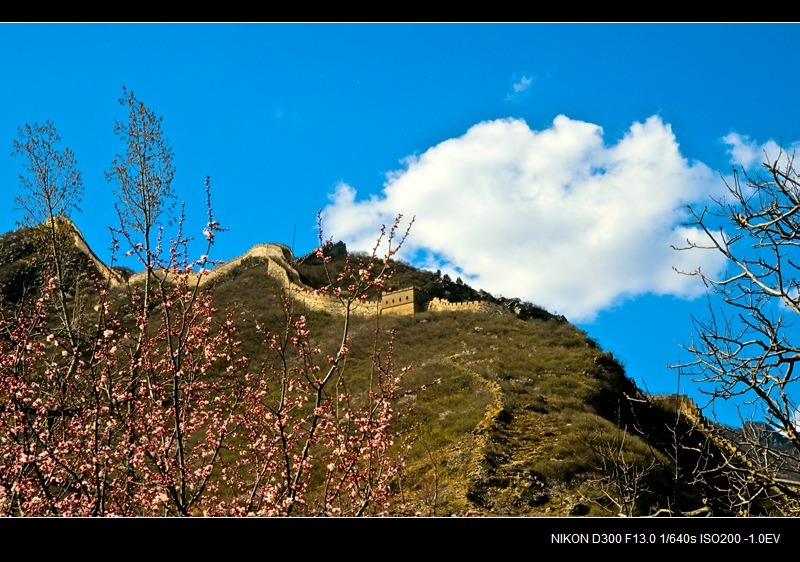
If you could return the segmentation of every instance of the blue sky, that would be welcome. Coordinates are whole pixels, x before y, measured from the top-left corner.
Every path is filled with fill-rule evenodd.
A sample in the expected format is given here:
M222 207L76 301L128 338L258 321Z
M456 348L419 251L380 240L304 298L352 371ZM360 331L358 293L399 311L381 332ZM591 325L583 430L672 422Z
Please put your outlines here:
M654 394L678 390L677 372L666 367L686 357L679 347L692 339L691 315L705 313L704 291L696 279L675 274L673 266L717 271L724 265L712 256L673 251L669 246L695 234L683 227L686 204L701 206L724 188L721 176L737 165L757 165L761 148L800 141L800 112L795 111L800 65L796 53L800 30L797 24L386 24L232 24L4 24L0 26L0 232L12 230L21 216L14 204L22 162L11 154L18 126L50 120L76 156L86 189L80 212L72 216L99 257L110 259L108 226L117 226L113 192L103 175L123 146L113 132L114 121L127 117L119 101L124 85L163 118L163 129L175 153L177 197L187 205L188 229L200 239L205 219L204 178L210 176L215 217L229 230L218 237L212 258L228 261L261 242L282 242L302 256L317 245L316 216L322 210L326 235L346 242L351 250L370 248L380 227L400 213L415 220L403 259L459 277L477 289L532 302L564 315L619 358L638 385ZM733 409L717 408L721 421L735 422ZM698 396L693 382L681 379L681 391Z

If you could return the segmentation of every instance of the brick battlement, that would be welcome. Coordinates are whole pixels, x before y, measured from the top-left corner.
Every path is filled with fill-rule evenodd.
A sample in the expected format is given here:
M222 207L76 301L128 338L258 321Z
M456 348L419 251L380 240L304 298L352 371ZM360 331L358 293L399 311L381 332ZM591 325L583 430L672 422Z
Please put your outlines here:
M481 301L451 302L438 297L430 298L423 292L414 286L383 294L379 304L379 310L381 314L413 314L425 311L461 311L477 313L485 313L498 315L510 312L498 304Z
M297 270L294 266L295 259L290 248L284 244L274 243L261 243L255 245L246 253L220 264L204 273L199 282L203 285L231 271L248 258L261 258L267 262L267 274L276 279L281 285L298 302L309 309L327 312L333 314L341 314L343 310L342 303L335 297L315 291L302 283ZM480 312L494 314L506 314L510 312L499 305L481 301L452 302L439 298L430 298L415 286L383 294L379 301L372 300L352 304L351 313L360 316L370 316L377 313L409 315L426 311L453 311ZM114 270L106 268L113 284L142 282L146 276L146 272L140 272L131 276L127 281L123 281ZM93 256L77 230L75 229L83 250ZM172 274L162 270L155 273L159 277ZM189 273L190 279L196 279L199 273Z
M462 311L478 313L485 313L498 315L510 313L509 311L498 304L482 301L451 302L440 298L433 298L427 303L426 310L431 311Z

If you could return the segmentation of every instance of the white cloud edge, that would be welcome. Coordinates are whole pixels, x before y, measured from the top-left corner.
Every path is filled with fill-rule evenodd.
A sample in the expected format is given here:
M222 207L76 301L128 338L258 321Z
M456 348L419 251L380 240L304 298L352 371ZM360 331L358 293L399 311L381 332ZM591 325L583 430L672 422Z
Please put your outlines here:
M718 272L725 261L712 253L675 252L670 246L701 235L699 230L684 226L686 204L702 204L708 195L720 192L720 181L703 162L691 162L682 156L670 125L655 116L632 124L626 135L611 146L604 143L602 127L559 115L548 129L533 132L522 119L501 119L477 123L460 137L447 139L420 154L403 159L403 168L388 173L381 192L359 201L354 187L340 181L323 212L324 229L353 249L371 250L380 224L390 225L398 213L417 217L402 257L416 253L426 257L416 265L460 277L473 287L534 302L575 321L591 322L598 313L638 295L652 293L690 299L705 293L699 280L677 274L672 268ZM758 150L774 150L774 142L757 145L747 137L732 133L724 137L732 162L753 165ZM523 251L532 262L551 268L550 279L519 264ZM596 244L567 227L579 221L601 240ZM601 213L619 213L618 221L598 218ZM562 254L554 256L541 246L557 247ZM477 225L459 233L458 224Z

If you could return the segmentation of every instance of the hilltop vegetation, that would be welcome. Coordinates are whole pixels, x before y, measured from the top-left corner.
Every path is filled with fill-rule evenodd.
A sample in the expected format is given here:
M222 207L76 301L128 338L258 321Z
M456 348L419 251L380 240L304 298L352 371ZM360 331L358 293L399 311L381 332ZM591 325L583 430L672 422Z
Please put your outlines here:
M689 513L721 515L739 514L719 490L731 487L718 444L710 439L697 411L672 397L648 397L628 378L619 362L573 325L529 303L495 299L508 305L509 313L427 312L404 316L352 316L347 361L348 391L354 397L367 394L374 369L375 346L392 333L392 371L407 367L399 382L393 426L404 443L404 468L394 481L391 506L405 505L402 512L429 515L480 515L571 516L680 514ZM275 275L268 258L246 257L214 280L211 294L218 319L235 318L239 342L238 354L254 366L273 360L263 344L263 329L278 333L286 323L286 288ZM42 282L45 262L37 261L31 229L19 229L0 237L0 277L8 286L28 288L24 291L3 291L6 315ZM391 285L415 284L436 295L458 294L469 300L494 297L398 262ZM314 329L309 341L315 348L334 349L340 336L341 316L290 301L293 317L303 316ZM309 291L323 287L319 268L342 271L349 256L344 250L327 261L295 260L296 274ZM70 260L87 278L89 257L74 245ZM780 509L767 500L747 505L748 514L768 514ZM113 288L108 302L125 303L131 287L124 283ZM693 475L700 461L705 466L703 479ZM91 302L88 283L80 302ZM236 442L229 442L227 455L235 455ZM122 310L123 318L134 313L134 309Z

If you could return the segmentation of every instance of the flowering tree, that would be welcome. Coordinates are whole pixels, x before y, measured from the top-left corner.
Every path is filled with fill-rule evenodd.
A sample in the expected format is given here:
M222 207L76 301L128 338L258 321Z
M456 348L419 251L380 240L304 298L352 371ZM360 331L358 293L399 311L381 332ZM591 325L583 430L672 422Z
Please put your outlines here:
M8 400L0 416L3 484L0 493L0 508L4 513L19 515L132 515L189 514L210 480L207 465L212 464L235 409L222 402L230 397L204 376L211 365L218 361L224 349L234 347L228 322L216 327L210 293L200 291L200 277L190 285L190 264L183 263L181 249L189 240L178 233L156 288L155 305L146 309L137 306L142 291L134 286L128 293L128 313L111 298L121 294L100 276L95 278L96 305L81 317L83 324L93 326L92 333L84 333L76 345L55 335L48 308L56 287L56 278L52 276L35 300L4 310L0 323L2 358L0 393ZM200 433L216 436L201 442Z
M249 375L245 403L248 410L243 425L247 432L246 454L229 472L228 485L249 501L233 508L233 512L261 515L372 515L407 511L407 505L395 503L392 487L402 475L403 459L396 449L398 434L393 428L396 412L393 404L400 395L399 385L406 367L397 371L393 363L394 332L384 347L379 346L377 322L368 390L364 396L355 396L347 385L351 375L345 369L350 345L353 308L366 302L371 291L384 287L392 275L392 259L409 233L399 235L397 230L401 215L388 232L383 228L370 255L352 260L348 257L342 271L334 277L326 266L329 284L317 292L334 296L340 303L342 312L341 335L337 349L326 351L313 343L312 330L306 317L294 315L289 295L283 296L285 323L280 331L262 331L269 354L256 371ZM332 241L324 241L320 226L320 244L315 255L326 265L330 260L325 251ZM387 252L380 258L377 249L386 241ZM243 469L249 478L240 480Z
M131 161L118 158L108 179L115 179L130 203L143 202L139 223L120 209L120 227L112 229L112 266L120 254L134 256L145 273L123 282L96 267L85 292L61 292L58 269L49 269L39 290L18 302L0 302L0 513L13 516L372 515L407 512L396 486L403 473L402 436L394 426L404 369L394 367L394 334L381 341L377 306L369 370L349 368L355 306L366 306L371 294L385 286L392 274L392 259L409 233L397 232L400 216L391 228L382 230L371 255L348 259L343 270L318 291L340 306L338 343L324 345L316 334L320 330L307 315L297 315L290 292L281 294L284 318L280 324L257 324L263 351L246 355L241 348L247 323L230 309L218 309L214 283L207 281L215 263L208 258L221 227L212 214L210 180L206 179L207 220L203 235L206 248L200 257L192 260L182 211L174 235L167 240L164 227L153 223L162 202L145 195L169 195L169 152L158 151L166 165L135 174ZM123 99L131 108L131 119L154 125L161 122L131 95ZM68 331L53 302L63 300L72 327ZM138 150L153 154L130 138L148 127L123 129ZM320 228L318 256L324 260L327 245ZM354 390L353 376L367 381L366 392ZM162 147L160 134L140 138ZM144 182L132 191L130 177ZM389 243L383 256L377 252L382 243ZM168 174L158 179L158 168Z
M402 374L393 364L394 333L381 345L375 340L370 373L353 373L370 378L367 394L351 393L346 365L351 340L352 306L389 278L390 256L362 258L348 264L338 280L350 279L347 295L332 285L325 289L341 298L341 340L335 349L323 349L313 337L313 327L305 316L295 316L290 294L283 294L285 321L282 326L258 326L268 352L256 358L242 355L236 316L214 307L213 284L204 282L209 251L192 263L181 257L189 239L180 234L171 242L170 261L160 264L151 308L137 307L142 287L121 291L96 278L97 302L85 320L95 331L75 348L52 333L48 305L56 285L52 278L35 300L4 310L0 322L0 389L5 405L0 412L0 511L10 515L150 516L173 515L372 515L404 512L393 487L402 475L402 451L393 422ZM208 250L219 227L209 215ZM116 302L120 294L129 296L123 307Z

